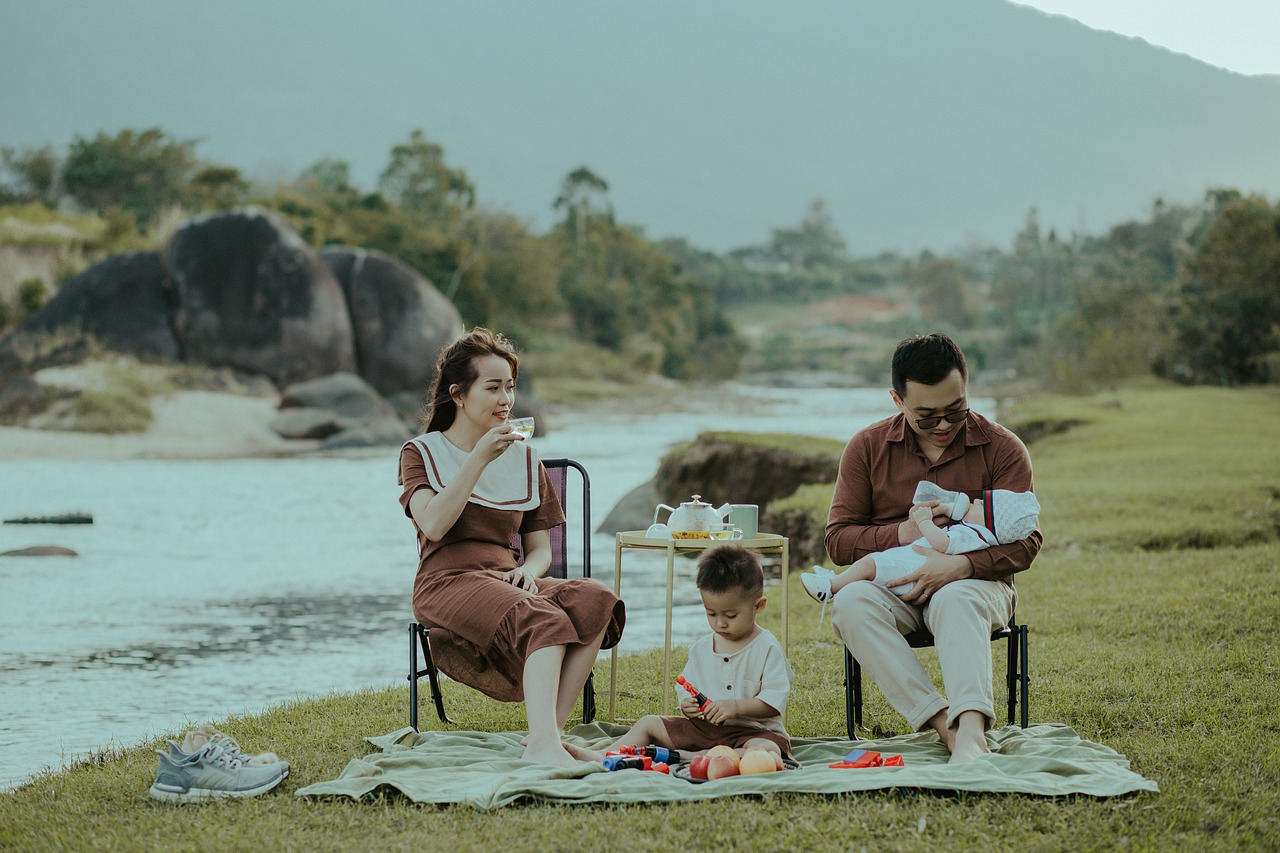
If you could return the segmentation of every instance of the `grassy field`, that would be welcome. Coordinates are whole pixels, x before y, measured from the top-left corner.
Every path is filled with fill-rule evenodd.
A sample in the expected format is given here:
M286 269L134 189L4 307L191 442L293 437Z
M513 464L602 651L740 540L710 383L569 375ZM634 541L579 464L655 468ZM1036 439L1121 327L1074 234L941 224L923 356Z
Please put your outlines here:
M388 732L404 725L407 688L317 699L219 723L249 750L273 749L292 761L296 770L279 791L256 800L174 809L145 796L155 769L154 743L110 754L0 796L0 848L21 850L430 849L445 845L454 850L663 850L690 846L713 850L1115 850L1280 850L1280 655L1280 452L1280 394L1276 390L1148 389L1104 398L1031 400L1009 413L1010 422L1075 423L1032 444L1046 545L1034 568L1019 578L1019 618L1031 626L1031 722L1060 722L1127 755L1136 771L1159 782L1161 793L1107 800L890 791L841 797L794 795L665 806L519 807L488 814L461 808L418 807L391 796L363 802L299 802L289 795L298 787L337 775L350 758L366 752L361 736ZM840 648L793 577L791 659L797 674L788 726L795 736L837 735L844 730ZM521 729L522 706L502 706L451 683L446 686L450 712L470 729ZM660 654L623 659L619 713L634 716L657 706ZM866 723L902 731L903 721L870 689ZM771 604L764 624L777 630L778 612ZM425 705L425 725L437 724Z

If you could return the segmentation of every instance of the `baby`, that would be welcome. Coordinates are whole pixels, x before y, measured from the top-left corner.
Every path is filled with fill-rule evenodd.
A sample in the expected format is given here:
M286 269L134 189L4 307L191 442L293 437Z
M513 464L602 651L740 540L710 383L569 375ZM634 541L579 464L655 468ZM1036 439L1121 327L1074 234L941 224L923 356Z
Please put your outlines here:
M894 585L896 581L912 573L924 563L926 556L914 550L917 545L950 554L960 554L1023 539L1036 529L1040 505L1032 492L1019 493L1003 490L984 490L979 499L971 501L965 493L946 491L928 481L919 484L913 498L914 504L909 515L921 531L922 537L909 545L902 545L862 557L839 574L820 566L800 576L804 587L812 598L826 605L846 584L860 580L870 580L885 586L899 596L909 593L914 586L913 582ZM935 505L955 522L942 529L933 521Z

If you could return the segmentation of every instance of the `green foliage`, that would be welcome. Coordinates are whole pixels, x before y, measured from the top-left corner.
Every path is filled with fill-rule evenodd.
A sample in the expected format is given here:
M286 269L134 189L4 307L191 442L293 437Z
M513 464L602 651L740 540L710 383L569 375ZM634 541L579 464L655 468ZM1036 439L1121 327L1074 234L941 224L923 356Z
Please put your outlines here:
M109 434L117 434L143 431L152 423L153 415L149 399L140 395L133 388L111 388L107 389L86 389L76 397L70 411L72 420L68 428L85 432Z
M52 203L56 201L56 189L61 164L55 150L50 146L20 150L9 148L0 149L0 158L6 169L17 179L13 201L33 201Z
M952 258L929 257L924 259L911 270L911 284L917 299L921 317L963 329L971 328L978 318L978 308L960 261Z
M562 181L560 192L553 203L553 209L563 212L564 218L561 225L567 235L579 246L585 242L587 233L593 221L612 226L614 219L613 208L607 197L609 187L607 182L584 165L570 172Z
M825 200L817 199L811 203L808 211L797 229L775 228L763 254L765 258L793 270L813 270L835 266L847 258L845 243L826 208Z
M598 197L608 185L584 167L569 175L556 205L566 211L566 219L551 237L558 245L561 259L560 295L578 337L601 347L619 351L634 344L636 338L659 343L661 350L660 373L674 379L719 379L737 375L745 345L718 307L710 284L679 274L670 256L635 230L615 223L607 200Z
M43 279L39 278L28 278L18 284L18 323L23 322L42 308L48 297L48 288Z
M1271 360L1280 349L1280 204L1272 205L1259 196L1219 195L1219 203L1182 268L1174 312L1179 344L1177 352L1169 357L1171 374L1182 381L1227 384L1265 382L1271 379Z
M230 208L243 203L250 188L238 169L227 166L209 165L200 169L193 175L181 194L181 198L184 204L196 210L217 210Z
M449 167L444 163L444 151L441 146L427 139L421 130L413 130L408 141L393 147L389 164L379 178L379 192L403 210L417 214L432 223L446 224L455 219L459 211L472 207L475 199L475 189L463 170Z
M138 132L126 129L113 136L100 132L92 139L77 136L72 140L63 169L63 179L68 193L86 208L102 211L117 205L131 214L143 227L166 206L180 202L185 187L197 165L194 149L195 142L172 140L158 127Z

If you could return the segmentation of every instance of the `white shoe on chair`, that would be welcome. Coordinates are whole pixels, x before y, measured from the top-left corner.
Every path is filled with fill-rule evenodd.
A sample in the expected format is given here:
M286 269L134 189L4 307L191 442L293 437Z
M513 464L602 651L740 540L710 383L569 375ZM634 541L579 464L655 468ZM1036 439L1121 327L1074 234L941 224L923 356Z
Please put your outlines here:
M807 593L815 600L822 603L823 607L821 612L819 626L824 622L826 608L833 598L831 584L837 573L818 565L814 565L811 572L802 573L801 581Z
M836 573L822 566L814 565L810 572L806 572L801 575L801 581L807 593L815 600L824 604L828 603L832 597L831 583Z

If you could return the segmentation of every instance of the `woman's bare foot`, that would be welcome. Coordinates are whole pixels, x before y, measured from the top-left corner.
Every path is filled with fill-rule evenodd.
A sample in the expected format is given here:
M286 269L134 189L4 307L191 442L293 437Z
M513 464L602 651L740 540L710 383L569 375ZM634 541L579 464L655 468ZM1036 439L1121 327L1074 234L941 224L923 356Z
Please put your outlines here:
M959 764L974 760L985 754L989 754L991 750L987 744L984 736L981 740L964 739L958 738L948 762L950 764Z
M973 760L990 752L985 733L986 719L982 713L974 711L967 711L960 714L949 747L951 754L948 764L958 764Z
M566 743L562 746L569 754L579 761L594 762L599 762L603 760L605 756L605 752L592 750Z
M522 756L523 759L557 767L572 768L578 766L578 761L558 742L542 744L529 743Z

